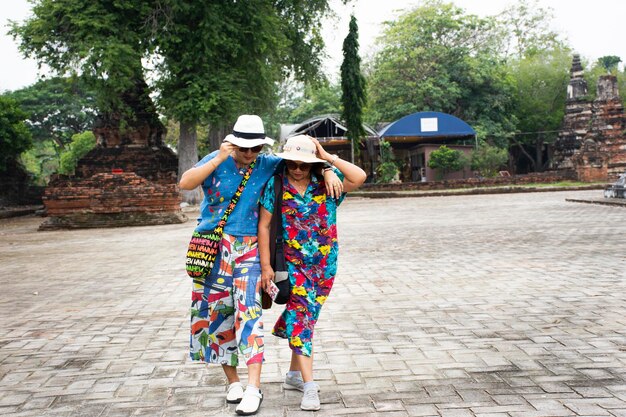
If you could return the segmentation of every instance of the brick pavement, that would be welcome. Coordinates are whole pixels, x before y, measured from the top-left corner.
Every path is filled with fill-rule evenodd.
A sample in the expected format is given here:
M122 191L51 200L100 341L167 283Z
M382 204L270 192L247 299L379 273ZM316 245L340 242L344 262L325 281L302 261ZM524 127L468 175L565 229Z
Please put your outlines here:
M321 386L322 410L316 413L299 411L299 393L283 392L280 385L290 354L285 342L268 335L263 380L265 398L260 416L428 416L461 417L626 416L626 213L623 208L565 202L565 198L593 198L599 191L392 199L348 199L340 210L340 266L336 284L316 328L316 378ZM232 416L235 408L224 404L224 381L221 370L187 361L189 283L183 271L184 246L194 224L56 232L36 232L40 217L0 220L0 416ZM270 327L280 310L266 312L266 327Z

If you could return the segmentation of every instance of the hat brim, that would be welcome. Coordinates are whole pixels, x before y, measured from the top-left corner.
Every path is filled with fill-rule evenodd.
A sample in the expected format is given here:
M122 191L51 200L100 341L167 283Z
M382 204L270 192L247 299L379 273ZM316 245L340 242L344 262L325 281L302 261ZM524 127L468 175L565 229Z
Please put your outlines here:
M255 139L247 139L235 136L232 134L228 134L224 140L233 144L240 147L246 148L250 148L261 145L270 145L270 146L274 144L274 140L268 137Z
M301 155L296 154L288 152L282 152L280 153L276 153L276 156L286 160L297 161L307 163L323 163L327 161L325 161L316 157L312 157Z

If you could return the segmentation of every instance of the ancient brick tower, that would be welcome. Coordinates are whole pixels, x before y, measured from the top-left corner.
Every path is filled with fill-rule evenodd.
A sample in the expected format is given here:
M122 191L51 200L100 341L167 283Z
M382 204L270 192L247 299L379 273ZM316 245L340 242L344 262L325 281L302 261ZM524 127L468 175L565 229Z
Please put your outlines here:
M566 110L561 131L555 145L555 151L553 159L553 168L560 170L573 170L580 181L615 181L626 169L626 137L624 130L626 123L623 104L619 96L616 77L612 75L604 75L598 79L596 99L591 102L587 96L587 84L583 77L583 69L578 55L574 55L571 71L571 77L567 93Z
M120 129L120 120L114 115L101 116L93 130L98 142L98 146L80 160L73 177L55 176L47 187L43 198L47 219L40 225L40 230L68 228L108 227L180 223L187 220L180 208L180 194L177 185L177 157L174 152L163 144L164 127L156 117L156 111L150 110L138 113L132 123L126 129Z

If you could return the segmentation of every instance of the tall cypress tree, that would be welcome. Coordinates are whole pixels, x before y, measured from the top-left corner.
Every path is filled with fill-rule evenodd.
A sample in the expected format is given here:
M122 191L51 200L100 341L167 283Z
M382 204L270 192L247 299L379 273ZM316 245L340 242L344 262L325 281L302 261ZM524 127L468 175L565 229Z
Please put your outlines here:
M352 14L349 26L349 32L343 43L343 53L344 59L341 66L341 78L343 111L342 116L347 128L347 135L352 145L352 161L354 164L354 154L359 154L359 145L362 139L365 135L365 131L363 127L362 118L363 109L366 104L366 83L360 68L360 58L358 54L358 27L356 19Z

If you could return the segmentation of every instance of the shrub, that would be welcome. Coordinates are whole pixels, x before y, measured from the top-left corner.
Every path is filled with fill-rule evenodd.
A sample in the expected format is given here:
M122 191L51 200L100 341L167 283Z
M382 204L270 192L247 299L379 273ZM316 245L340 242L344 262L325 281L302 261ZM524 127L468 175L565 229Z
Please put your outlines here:
M438 170L439 179L443 179L449 173L458 171L464 168L467 162L462 152L457 150L449 149L447 146L443 145L430 154L429 160L427 165L432 169Z
M398 167L395 161L395 158L392 151L391 146L387 141L381 140L380 142L381 162L376 169L376 183L387 183L391 182L396 178L399 173Z
M27 114L21 110L17 102L11 98L0 96L0 173L8 170L13 163L17 161L20 154L32 147L32 138L29 130L25 123L25 119L27 118Z
M508 160L508 150L485 144L472 152L471 159L471 169L478 172L482 177L493 177L497 176L499 169L505 166Z
M67 150L62 153L60 157L60 164L59 173L72 176L79 160L96 146L96 139L94 135L91 131L81 133L73 135L71 142Z

